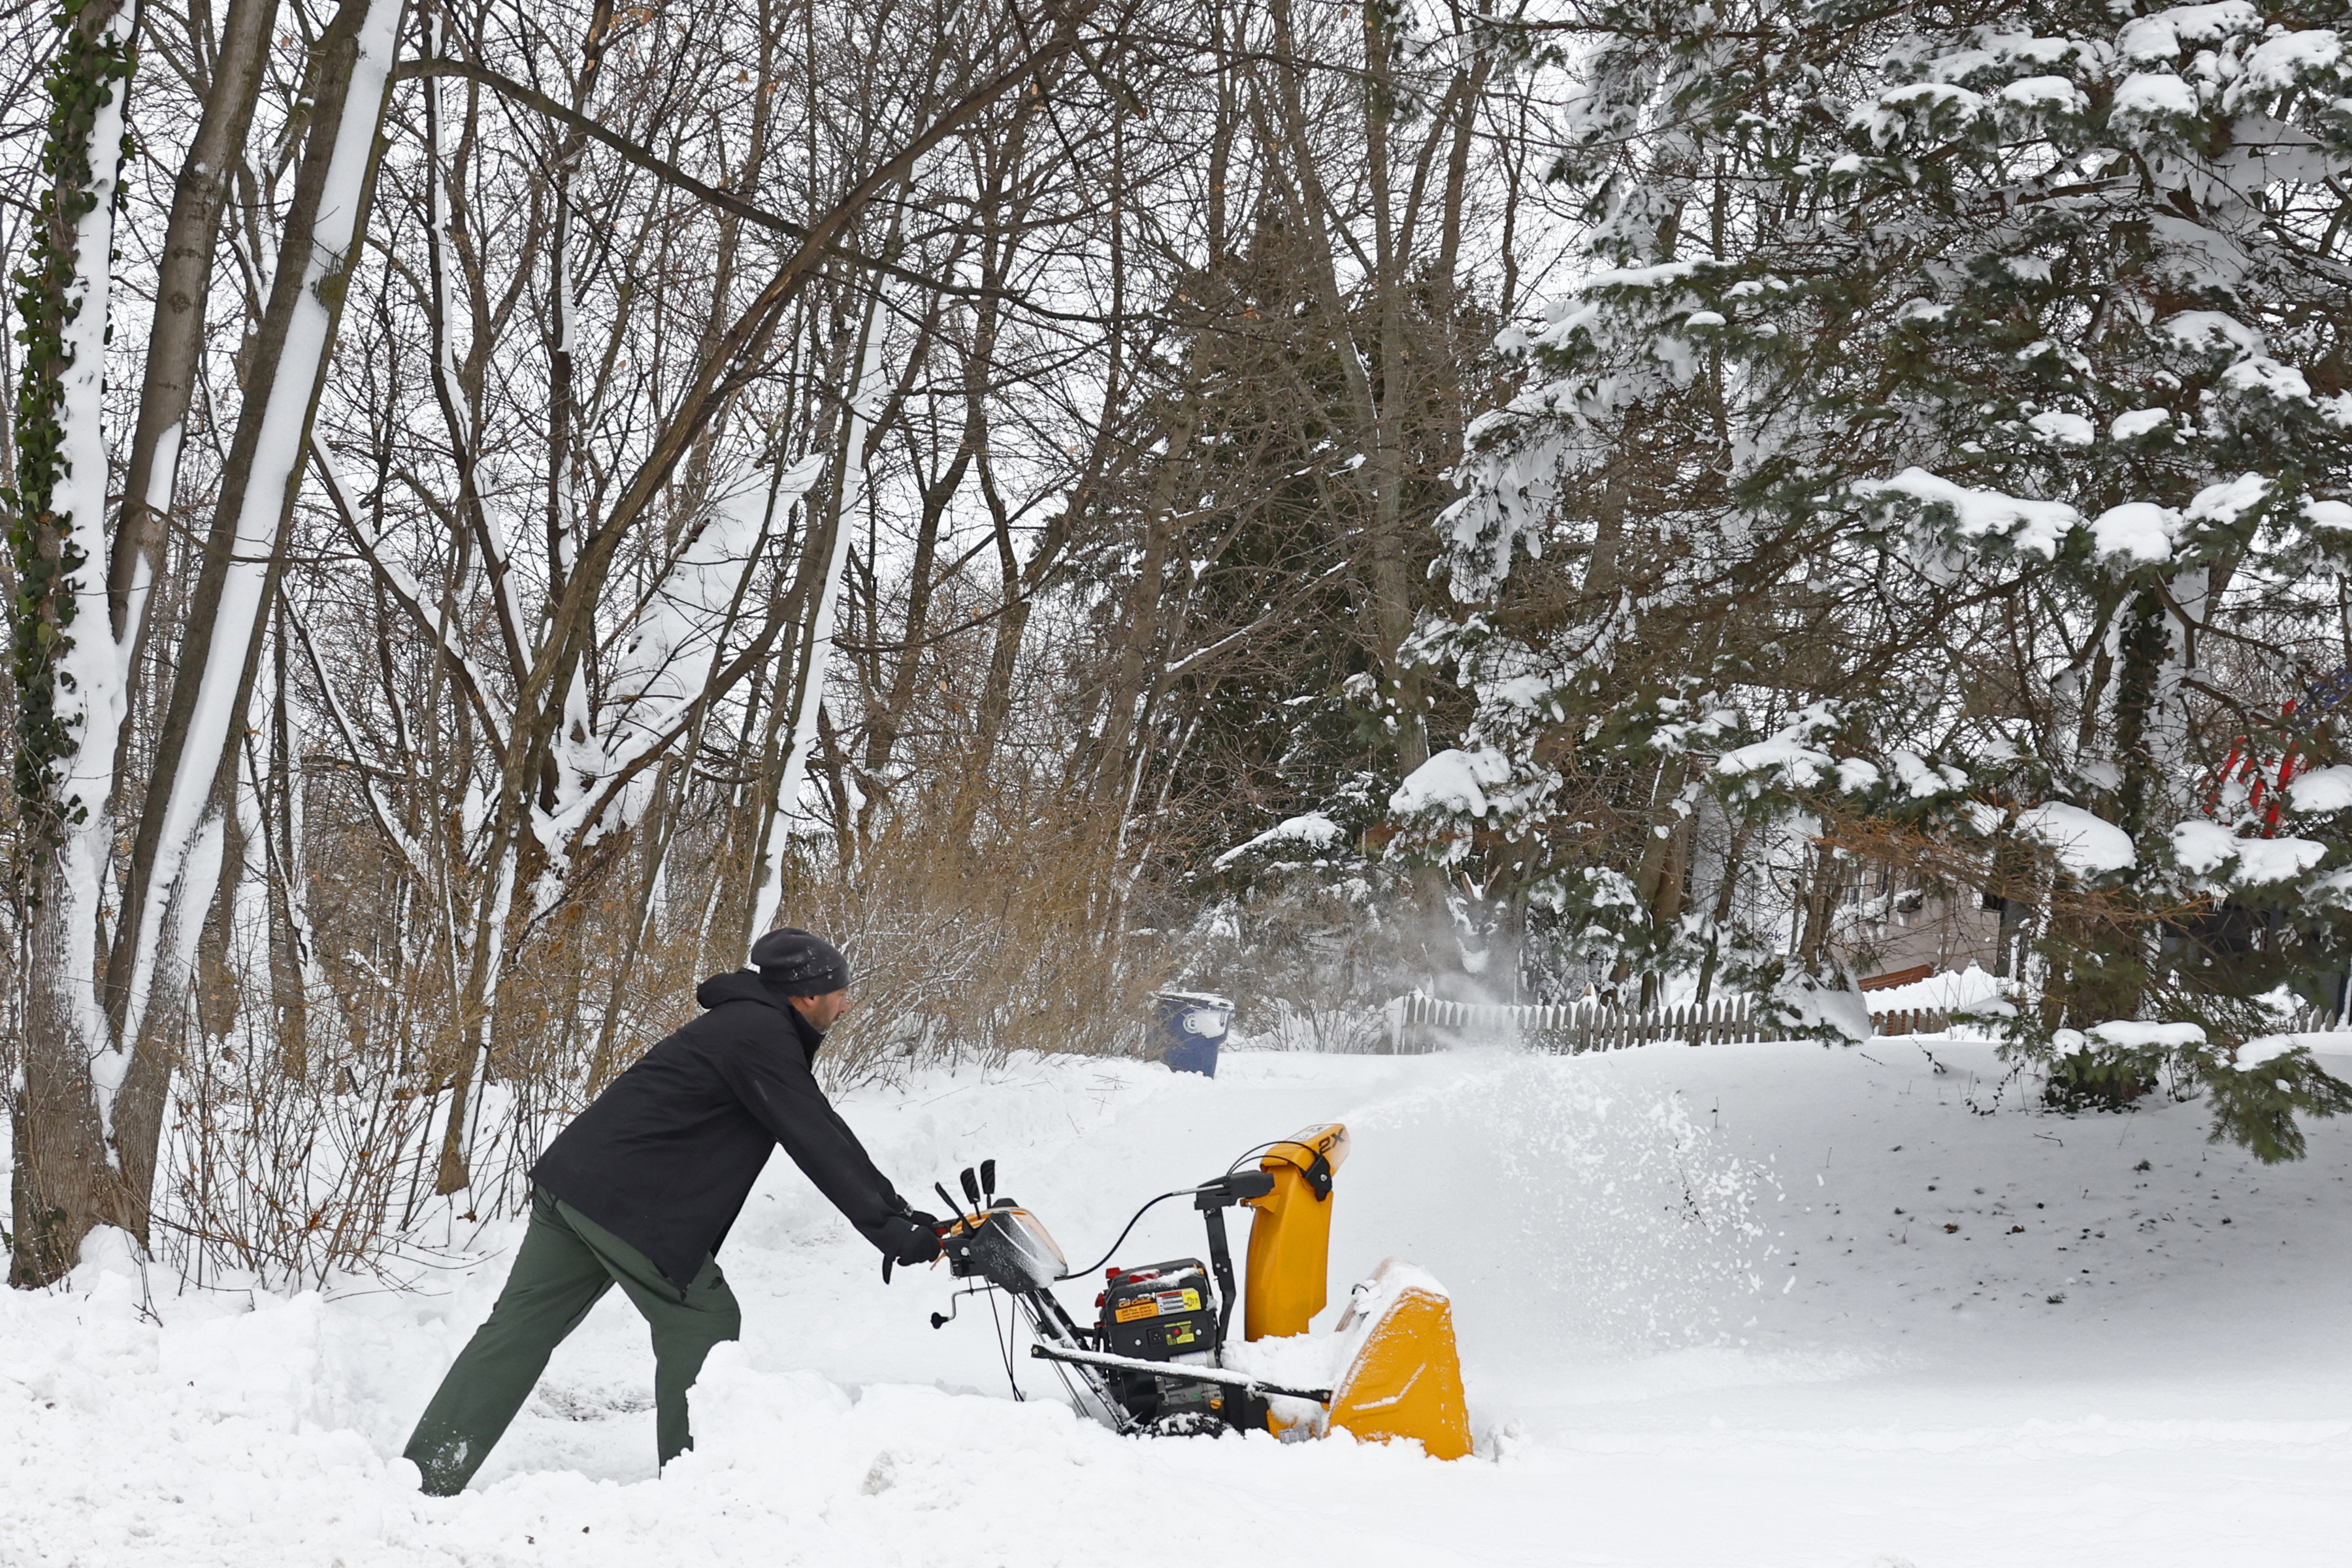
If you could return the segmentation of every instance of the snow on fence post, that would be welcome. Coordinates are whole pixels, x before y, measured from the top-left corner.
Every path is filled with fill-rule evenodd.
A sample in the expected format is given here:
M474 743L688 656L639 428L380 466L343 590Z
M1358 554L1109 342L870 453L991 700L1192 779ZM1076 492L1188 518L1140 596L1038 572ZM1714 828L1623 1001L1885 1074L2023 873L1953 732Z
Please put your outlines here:
M1566 1004L1518 1005L1456 1002L1433 996L1417 989L1385 1005L1388 1021L1381 1050L1420 1055L1441 1048L1440 1031L1482 1040L1509 1035L1522 1046L1557 1055L1578 1055L1678 1040L1689 1046L1760 1041L1766 1038L1765 1023L1748 996L1614 1008L1591 996ZM1874 1031L1935 1033L1948 1028L1948 1016L1939 1010L1908 1009L1872 1015Z

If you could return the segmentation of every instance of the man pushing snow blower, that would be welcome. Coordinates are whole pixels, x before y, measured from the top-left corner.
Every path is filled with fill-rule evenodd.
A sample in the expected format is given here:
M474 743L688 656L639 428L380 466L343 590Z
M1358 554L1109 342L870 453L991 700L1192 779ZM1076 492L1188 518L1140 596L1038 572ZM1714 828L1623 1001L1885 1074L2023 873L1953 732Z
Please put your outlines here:
M404 1450L435 1496L462 1491L520 1409L556 1347L616 1283L649 1322L655 1353L658 1450L664 1465L691 1445L686 1396L712 1345L739 1337L741 1314L714 1257L775 1145L782 1144L810 1180L884 1256L884 1267L929 1263L942 1250L937 1220L900 1198L824 1097L810 1069L826 1032L847 1010L848 963L836 948L806 931L790 927L761 937L750 954L755 968L706 979L696 992L704 1014L657 1044L607 1088L550 1145L530 1173L534 1186L530 1223L496 1306L451 1367Z

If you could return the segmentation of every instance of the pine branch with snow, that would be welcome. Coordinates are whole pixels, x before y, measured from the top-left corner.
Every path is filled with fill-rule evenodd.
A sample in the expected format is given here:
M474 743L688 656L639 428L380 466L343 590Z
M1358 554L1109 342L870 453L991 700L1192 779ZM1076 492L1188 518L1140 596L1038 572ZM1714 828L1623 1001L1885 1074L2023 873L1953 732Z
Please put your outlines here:
M2328 667L2279 655L2278 626L2333 611L2306 587L2342 573L2352 440L2340 184L2352 160L2352 53L2301 7L2196 6L2131 18L2094 5L1958 13L1844 5L1675 8L1595 5L1572 145L1556 175L1590 200L1592 269L1535 331L1506 340L1528 371L1518 396L1473 425L1461 476L1468 491L1444 521L1461 618L1422 637L1480 697L1465 748L1488 773L1455 820L1517 809L1581 885L1602 948L1676 963L1647 844L1574 846L1550 803L1571 777L1620 774L1658 806L1700 778L1715 806L1784 843L1821 845L1775 947L1813 979L1837 861L1823 820L1859 812L2040 866L2042 999L2011 1030L2017 1049L2072 1061L2110 1021L2200 1017L2225 1046L2173 1058L2192 1083L2230 1085L2235 1044L2259 1026L2244 1000L2324 966L2336 917L2324 884L2352 842L2323 841L2279 875L2279 850L2214 847L2274 830L2229 803L2221 753L2331 761L2327 730L2279 718ZM2175 950L2252 910L2278 937L2231 944L2217 986ZM2285 1148L2276 1115L2215 1090L2221 1127L2258 1147ZM2297 1107L2325 1114L2337 1091L2315 1084Z

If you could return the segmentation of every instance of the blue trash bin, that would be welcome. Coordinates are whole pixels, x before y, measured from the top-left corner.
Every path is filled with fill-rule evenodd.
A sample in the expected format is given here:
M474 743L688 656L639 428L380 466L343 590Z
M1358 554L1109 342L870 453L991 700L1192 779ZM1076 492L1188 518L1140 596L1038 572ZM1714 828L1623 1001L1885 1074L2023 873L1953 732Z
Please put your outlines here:
M1153 1053L1173 1071L1192 1072L1213 1078L1221 1046L1226 1035L1234 1005L1229 999L1213 994L1169 991L1155 994L1153 1000Z

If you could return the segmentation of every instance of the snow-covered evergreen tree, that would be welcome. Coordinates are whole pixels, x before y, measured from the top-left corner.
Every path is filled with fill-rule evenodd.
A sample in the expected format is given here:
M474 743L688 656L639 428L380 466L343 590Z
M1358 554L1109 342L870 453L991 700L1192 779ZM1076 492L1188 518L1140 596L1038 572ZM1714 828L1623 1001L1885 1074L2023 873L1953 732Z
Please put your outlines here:
M2339 964L2352 856L2351 770L2257 801L2243 776L2328 763L2336 743L2307 695L2352 655L2341 574L2351 558L2352 60L2343 5L1828 4L1598 4L1582 8L1575 146L1554 173L1593 204L1592 271L1519 350L1529 372L1521 395L1472 429L1463 500L1444 520L1460 617L1422 639L1483 697L1473 730L1398 802L1442 837L1468 812L1535 877L1537 889L1617 962L1689 969L1720 955L1811 1022L1835 1023L1839 986L1822 941L1841 862L1860 854L2032 903L2038 992L2007 1023L2071 1092L2127 1097L2165 1071L2209 1089L2221 1131L2273 1158L2300 1151L2293 1115L2352 1106L2349 1091L2275 1034L2287 988ZM1732 898L1686 914L1659 886L1660 845L1707 798L1760 847L1812 847L1784 931L1743 926ZM1591 779L1612 776L1650 813L1641 838L1594 833Z

